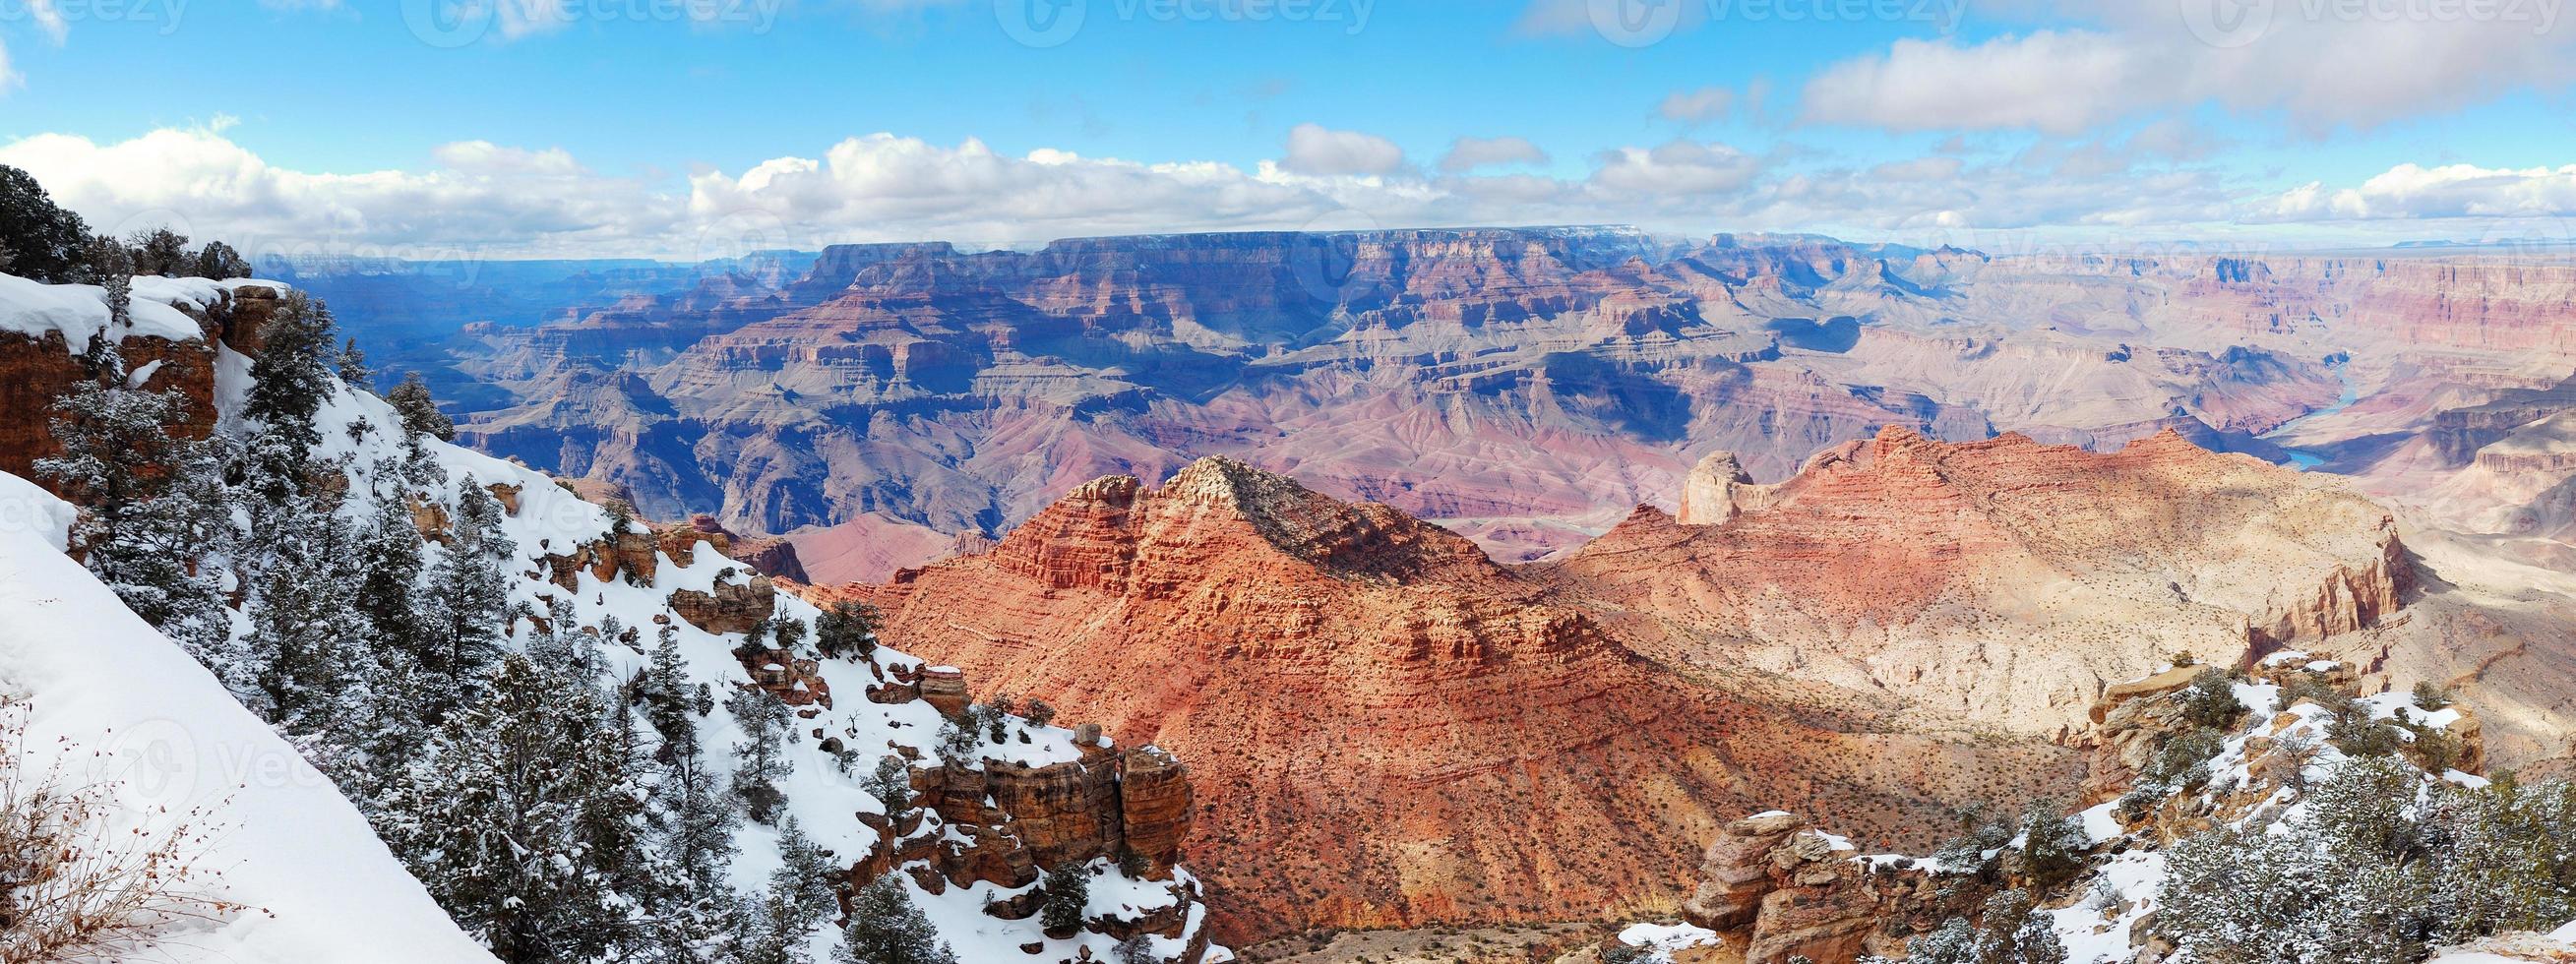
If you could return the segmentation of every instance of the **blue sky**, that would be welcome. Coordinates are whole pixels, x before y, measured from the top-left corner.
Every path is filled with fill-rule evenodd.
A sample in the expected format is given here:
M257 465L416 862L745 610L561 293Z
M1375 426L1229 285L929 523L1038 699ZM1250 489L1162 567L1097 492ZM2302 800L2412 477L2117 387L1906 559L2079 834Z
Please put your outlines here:
M1701 0L1163 0L0 0L0 162L24 165L95 222L170 221L283 249L462 246L503 253L691 255L725 233L796 242L927 237L994 243L1138 230L1601 221L1679 232L1802 230L1905 240L2048 244L2214 236L2283 244L2563 235L2576 201L2570 35L2553 0ZM1070 33L1013 36L1032 13L1080 14ZM1460 137L1493 139L1469 150L1493 163L1444 167Z

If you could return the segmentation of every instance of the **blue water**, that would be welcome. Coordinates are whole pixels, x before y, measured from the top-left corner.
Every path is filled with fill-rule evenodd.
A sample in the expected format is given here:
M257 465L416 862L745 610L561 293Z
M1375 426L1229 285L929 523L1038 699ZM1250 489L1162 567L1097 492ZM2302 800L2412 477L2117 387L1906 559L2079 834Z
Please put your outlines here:
M2287 422L2261 437L2267 439L2283 437L2305 422L2337 413L2350 407L2358 398L2358 387L2347 372L2347 365L2339 364L2332 368L2342 386L2341 395L2335 403ZM2307 471L2323 464L2327 458L2315 450L2285 446L2291 465L2301 471Z

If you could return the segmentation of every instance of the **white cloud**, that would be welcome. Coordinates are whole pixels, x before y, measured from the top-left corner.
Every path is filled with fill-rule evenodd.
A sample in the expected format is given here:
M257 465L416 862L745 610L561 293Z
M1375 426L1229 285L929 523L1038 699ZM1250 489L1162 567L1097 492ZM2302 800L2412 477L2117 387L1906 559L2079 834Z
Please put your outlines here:
M1665 119L1685 123L1704 123L1725 117L1734 106L1734 93L1730 89L1719 87L1703 87L1693 91L1674 91L1664 98L1658 108L1658 114Z
M1590 183L1612 193L1633 196L1700 195L1738 191L1750 184L1762 168L1761 160L1723 144L1674 140L1650 149L1626 147L1605 153Z
M1399 147L1385 138L1360 132L1328 129L1312 122L1296 125L1290 132L1281 166L1294 173L1325 176L1342 175L1380 175L1394 173L1404 167L1404 155Z
M2116 118L2130 109L2128 90L2144 81L2136 51L2118 39L2097 33L2040 31L2023 37L2001 37L1967 48L1946 40L1899 39L1885 56L1857 58L1833 66L1809 80L1804 93L1804 118L1819 122L1861 124L1899 130L2027 127L2060 134L2073 134Z
M1007 155L974 138L947 145L883 133L845 139L812 156L789 156L662 181L602 176L566 152L466 140L438 146L420 169L327 174L274 165L214 127L154 132L119 143L51 133L0 144L0 163L23 167L97 227L122 233L167 223L197 238L223 238L252 252L458 256L651 256L692 260L766 247L812 248L834 242L941 239L972 243L1021 243L1075 236L1217 230L1309 230L1509 223L1631 223L1657 231L1813 231L1861 237L1977 238L1973 231L2035 229L2098 237L2203 235L2241 223L2311 221L2367 227L2365 219L2525 218L2576 213L2576 166L2519 170L2404 166L2341 191L2324 186L2250 198L2215 171L2163 167L2127 141L2098 152L2094 141L2054 155L1983 161L1948 153L1831 168L1797 154L1755 155L1725 144L1689 140L1614 148L1594 156L1588 177L1567 178L1531 173L1310 174L1269 162L1251 169L1210 161L1142 162L1049 149Z
M2304 134L2321 135L2343 128L2369 129L2402 118L2452 111L2519 89L2564 91L2576 78L2576 31L2554 30L2558 0L2530 3L2346 3L2179 0L2179 6L2130 0L2060 0L2022 4L2019 10L2073 17L2084 26L2001 35L1970 45L1951 38L1898 40L1884 51L1832 64L1806 81L1802 104L1805 120L1904 129L2032 129L2064 135L2143 115L2178 112L2210 103L2245 116L2280 116Z
M2407 219L2558 217L2576 215L2576 164L2554 168L2494 169L2462 164L2426 168L2412 163L2398 165L2351 188L2331 189L2316 181L2250 204L2246 219L2259 222Z
M1439 169L1445 173L1465 173L1484 166L1512 164L1544 165L1549 161L1548 155L1531 141L1519 137L1506 136L1492 138L1458 137L1439 162Z
M68 25L59 7L57 0L25 0L24 10L41 29L58 45L66 41L68 32Z
M58 201L79 212L96 228L119 233L166 224L197 237L222 237L250 251L289 251L333 245L415 250L438 247L485 247L503 250L584 250L605 245L626 245L670 231L679 205L633 182L529 164L514 168L494 161L507 157L543 158L546 153L450 146L439 153L468 163L419 173L389 170L350 174L310 173L275 167L213 129L162 129L122 142L103 144L76 135L44 134L0 145L0 162L28 169Z

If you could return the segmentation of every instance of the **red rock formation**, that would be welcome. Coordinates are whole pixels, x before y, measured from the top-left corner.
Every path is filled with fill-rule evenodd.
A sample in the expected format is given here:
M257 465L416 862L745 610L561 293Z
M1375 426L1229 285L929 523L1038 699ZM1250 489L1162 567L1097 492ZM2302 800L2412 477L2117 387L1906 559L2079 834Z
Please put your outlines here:
M247 285L223 291L217 303L203 310L184 304L175 306L198 321L204 332L200 339L174 342L160 337L136 335L122 339L118 349L130 372L151 371L141 388L178 390L187 399L184 421L169 428L181 437L204 438L212 429L215 417L214 343L255 346L255 332L275 311L279 294L266 286ZM68 345L60 331L48 331L41 339L14 332L0 332L0 471L37 481L32 469L34 461L60 453L51 431L52 405L89 376L78 354L84 346Z
M990 686L1043 699L1132 741L1151 741L1190 761L1201 812L1187 859L1214 890L1221 938L1260 937L1309 926L1546 919L1675 906L1700 838L1757 799L1805 802L1873 815L1865 832L1914 840L1947 823L1947 805L2071 781L2064 758L2048 748L1956 742L1902 733L1903 722L1859 707L1830 708L1796 687L1679 673L1640 658L1579 611L1536 603L1538 587L1493 564L1465 540L1380 505L1346 506L1280 477L1225 460L1200 460L1156 490L1124 476L1091 482L1014 531L990 553L900 573L892 585L858 592L885 607L889 643L960 667ZM1168 820L1131 806L1132 839L1159 839Z
M1594 601L1610 623L1652 656L1713 667L1749 665L1867 689L1898 688L1904 700L2026 732L2061 733L2075 726L2101 686L2142 674L2178 651L2224 660L2259 654L2284 640L2365 629L2397 608L2412 574L2386 511L2313 478L2243 457L2206 452L2167 432L2104 455L2015 437L1949 445L1893 428L1820 454L1795 479L1769 486L1694 481L1692 504L1724 502L1730 511L1697 510L1722 523L1694 527L1647 508L1548 571L1563 601Z

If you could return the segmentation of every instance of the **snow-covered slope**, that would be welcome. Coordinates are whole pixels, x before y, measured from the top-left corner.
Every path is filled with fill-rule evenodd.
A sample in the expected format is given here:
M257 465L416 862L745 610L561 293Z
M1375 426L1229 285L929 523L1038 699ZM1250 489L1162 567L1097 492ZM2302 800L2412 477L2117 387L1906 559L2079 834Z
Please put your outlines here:
M72 510L26 480L0 473L0 689L28 709L29 773L61 765L68 776L111 786L119 817L150 834L166 830L193 808L205 808L213 831L201 865L223 872L218 897L251 906L220 927L177 933L157 949L125 953L119 960L292 964L319 962L459 962L491 959L434 904L337 789L182 651L135 615L61 549Z
M664 624L675 629L691 681L724 695L749 682L735 652L745 635L705 631L673 613L671 596L682 589L714 596L719 582L740 586L752 574L701 543L685 564L657 549L653 575L639 582L620 572L604 580L588 567L575 571L572 591L547 580L546 555L569 555L613 530L611 514L530 468L432 439L426 440L449 482L421 495L452 515L458 485L466 480L516 490L502 526L528 565L513 574L512 597L543 614L558 597L571 599L577 626L597 627L606 616L643 630L644 648L604 645L611 676L619 679L646 666L653 634ZM866 767L848 775L812 732L835 738L870 763L887 753L909 756L917 767L936 766L943 715L926 700L880 703L863 695L884 680L916 676L925 668L920 660L880 646L871 658L821 660L814 670L836 699L831 707L802 707L793 727L805 737L786 746L792 770L782 783L788 807L808 836L846 862L892 847L863 817L883 815L884 806L858 786ZM897 872L922 910L964 962L1114 961L1118 939L1090 929L1062 939L1042 934L1037 918L1003 919L985 909L1032 893L1038 885L950 884L933 894L909 874ZM346 514L362 519L374 488L371 465L401 456L400 418L375 395L336 388L315 420L325 431L316 458L348 457L352 482ZM1203 937L1204 910L1194 878L1177 869L1170 880L1140 879L1107 860L1096 860L1090 885L1091 917L1138 920L1168 909L1184 909L1181 935L1149 937L1162 959L1176 959ZM1035 768L1083 759L1072 729L1014 722L1013 739L981 747L986 766ZM732 871L737 891L757 894L781 861L775 829L745 821ZM219 347L217 394L224 430L240 430L235 414L248 390L250 359ZM728 712L718 710L698 722L711 764L723 769L734 762L724 750L747 738ZM821 611L793 594L774 592L775 615L816 623ZM903 839L951 840L958 836L941 814L925 809L920 826ZM811 936L815 959L828 961L838 933L819 920ZM524 619L513 624L514 643L524 647L534 626ZM361 420L377 427L354 440L342 427ZM1232 960L1223 948L1209 948L1204 961Z
M0 474L0 690L28 704L35 769L63 760L84 777L129 782L118 803L143 828L166 827L201 805L221 829L208 860L224 872L222 898L256 907L218 929L177 936L157 959L273 964L489 960L375 835L356 806L190 657L128 610L64 550L74 510L23 479ZM1026 867L1025 828L990 794L943 809L924 796L910 820L886 821L883 804L859 785L877 759L895 754L940 786L942 712L920 693L921 661L881 647L870 657L819 660L795 685L834 697L796 706L783 788L787 812L842 865L869 865L898 880L962 962L1116 961L1123 937L1168 960L1231 961L1225 949L1207 946L1198 884L1186 871L1104 857L1090 859L1087 925L1062 938L1045 935L1034 912L1039 883L993 883ZM645 668L658 629L674 630L688 679L720 697L754 683L739 656L745 634L704 630L674 609L675 592L738 600L757 593L750 571L700 543L692 551L655 537L648 565L563 565L567 556L597 560L617 533L645 534L529 468L428 438L429 484L375 477L407 455L401 418L382 398L335 383L316 416L316 460L340 460L351 481L340 512L354 524L372 518L379 492L397 492L431 529L457 516L460 485L491 489L508 508L500 526L518 549L508 571L511 601L542 615L569 603L573 632L615 620L640 632L641 644L602 640L608 672L618 679ZM1106 740L1080 745L1073 730L1011 719L1006 740L982 742L970 770L1073 775L1077 798L1128 772ZM0 331L62 334L75 352L108 324L101 288L0 278ZM132 327L109 336L201 337L194 318L243 282L136 278ZM241 414L251 386L251 358L214 345L215 431L240 439L260 428ZM736 892L758 895L782 862L777 829L745 821L730 872ZM745 730L720 708L696 721L707 759L723 778ZM766 591L767 610L814 624L820 612L789 594ZM815 919L808 935L815 960L829 960L840 935L830 920ZM511 619L510 644L523 648L538 632L530 619ZM855 755L855 770L826 749L827 742ZM424 550L434 559L447 551L435 538Z

